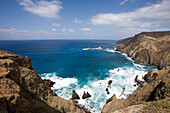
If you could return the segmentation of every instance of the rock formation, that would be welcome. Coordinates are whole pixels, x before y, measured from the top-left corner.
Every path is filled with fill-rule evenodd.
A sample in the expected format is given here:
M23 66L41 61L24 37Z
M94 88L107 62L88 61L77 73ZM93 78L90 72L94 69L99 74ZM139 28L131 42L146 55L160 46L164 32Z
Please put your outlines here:
M110 112L119 113L129 113L134 112L132 113L148 112L153 113L157 112L162 113L162 112L166 113L170 112L170 105L169 107L170 101L170 68L169 64L170 60L170 31L166 31L168 32L144 32L127 39L125 39L118 41L117 51L120 51L125 53L135 61L154 65L158 67L160 69L158 72L154 72L150 71L143 77L144 81L140 81L138 80L138 76L136 76L135 81L139 87L129 96L125 99L117 99L115 94L107 101L105 106L103 108L102 113L112 113Z
M50 87L54 84L52 81L47 80L43 80L39 77L37 73L32 67L30 58L28 57L23 58L23 57L19 55L13 54L12 53L0 50L0 102L0 113L81 113L85 112L83 108L81 108L74 103L73 100L66 100L58 96L52 91Z
M111 85L113 81L111 80L109 80L108 83L108 85L106 89L105 90L107 94L110 94L109 89L110 87L111 89Z
M127 54L130 57L135 61L138 62L145 63L157 66L159 68L157 69L162 69L164 67L168 65L170 65L170 31L166 31L164 32L144 32L127 39L124 39L117 42L118 44L116 51L120 51Z
M76 99L80 99L79 95L77 94L75 90L72 90L72 99L71 97L72 100Z
M157 72L156 73L159 78L155 79L152 79L142 87L138 87L127 99L117 99L115 95L107 101L107 103L104 107L102 111L104 113L116 112L121 111L126 108L130 109L129 106L141 104L142 105L137 107L141 107L141 110L144 110L144 108L151 106L152 102L153 101L157 101L162 100L168 103L170 102L169 100L170 98L170 66L167 66L161 70ZM160 108L162 112L168 110L170 111L170 107L166 106L166 108ZM148 72L146 75L150 74L150 76L153 76L153 72ZM135 110L136 107L132 107L131 109ZM154 109L153 107L148 108L150 109ZM155 110L152 112L150 113L154 113ZM144 107L141 106L146 106ZM158 110L157 108L156 110Z
M91 96L88 92L86 92L88 93L84 92L82 98L83 99L90 98Z

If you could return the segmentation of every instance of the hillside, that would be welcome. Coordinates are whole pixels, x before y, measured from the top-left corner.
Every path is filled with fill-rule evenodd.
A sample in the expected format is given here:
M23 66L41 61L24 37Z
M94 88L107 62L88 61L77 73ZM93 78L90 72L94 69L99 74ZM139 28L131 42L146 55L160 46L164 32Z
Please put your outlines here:
M84 110L76 105L75 104L72 100L66 100L56 95L50 88L53 84L50 80L43 80L39 77L37 73L32 67L30 58L28 57L23 58L22 56L14 54L4 51L0 50L0 113L65 113L82 113L85 111Z
M118 46L117 45L116 51L120 51L125 53L135 61L138 62L155 65L156 66L160 69L158 72L154 72L150 71L143 77L143 81L138 80L138 75L136 75L134 87L139 87L126 99L117 99L115 94L107 101L107 102L102 111L102 113L112 113L110 112L119 113L147 113L145 112L154 113L169 113L170 111L170 106L169 108L170 102L170 31L165 31L167 32L144 32L134 36L126 39L120 40L117 42Z
M170 31L165 31L167 32L144 32L127 39L121 40L117 42L118 44L116 51L120 51L127 54L130 58L131 57L134 61L139 62L154 65L161 69L166 66L169 65L170 65Z

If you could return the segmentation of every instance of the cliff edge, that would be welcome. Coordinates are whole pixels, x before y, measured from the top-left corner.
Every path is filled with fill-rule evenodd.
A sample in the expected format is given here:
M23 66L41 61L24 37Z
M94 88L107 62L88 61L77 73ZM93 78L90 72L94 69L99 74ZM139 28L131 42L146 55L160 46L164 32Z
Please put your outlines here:
M118 46L117 45L116 51L120 51L125 53L135 61L138 62L155 65L156 66L160 69L158 72L154 72L150 71L143 77L143 81L138 80L138 76L136 76L135 80L136 84L134 84L134 87L137 86L139 87L126 99L117 99L115 94L107 101L107 102L103 108L102 113L143 113L147 112L152 113L169 113L170 111L170 58L170 31L165 31L167 32L144 32L134 36L126 39L120 40L117 42Z
M118 45L116 49L116 51L120 51L127 54L130 58L131 57L134 61L139 62L154 65L158 67L158 69L163 69L161 68L168 66L166 65L170 65L170 31L165 31L163 32L143 32L134 36L134 37L129 38L118 41Z
M37 72L33 69L30 58L26 56L24 59L21 55L12 54L12 53L0 50L0 113L84 113L85 111L74 103L73 100L66 100L58 96L52 91L50 87L51 87L53 83L49 80L43 80L38 76Z

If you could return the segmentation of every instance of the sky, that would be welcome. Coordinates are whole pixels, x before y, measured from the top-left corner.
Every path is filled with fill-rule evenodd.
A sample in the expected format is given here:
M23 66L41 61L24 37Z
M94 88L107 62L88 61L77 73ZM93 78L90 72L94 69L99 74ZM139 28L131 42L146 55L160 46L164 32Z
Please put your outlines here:
M48 40L55 39L89 39L112 40L117 40L133 36L141 32L158 31L166 31L170 30L170 0L0 0L0 40L38 40L43 39Z

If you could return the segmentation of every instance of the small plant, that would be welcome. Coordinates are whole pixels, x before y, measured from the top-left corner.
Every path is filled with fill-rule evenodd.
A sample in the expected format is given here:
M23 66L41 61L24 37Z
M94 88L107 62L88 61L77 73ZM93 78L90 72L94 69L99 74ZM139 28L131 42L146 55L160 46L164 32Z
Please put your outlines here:
M168 106L168 101L155 101L151 104L153 104L153 106L158 107L164 107Z

